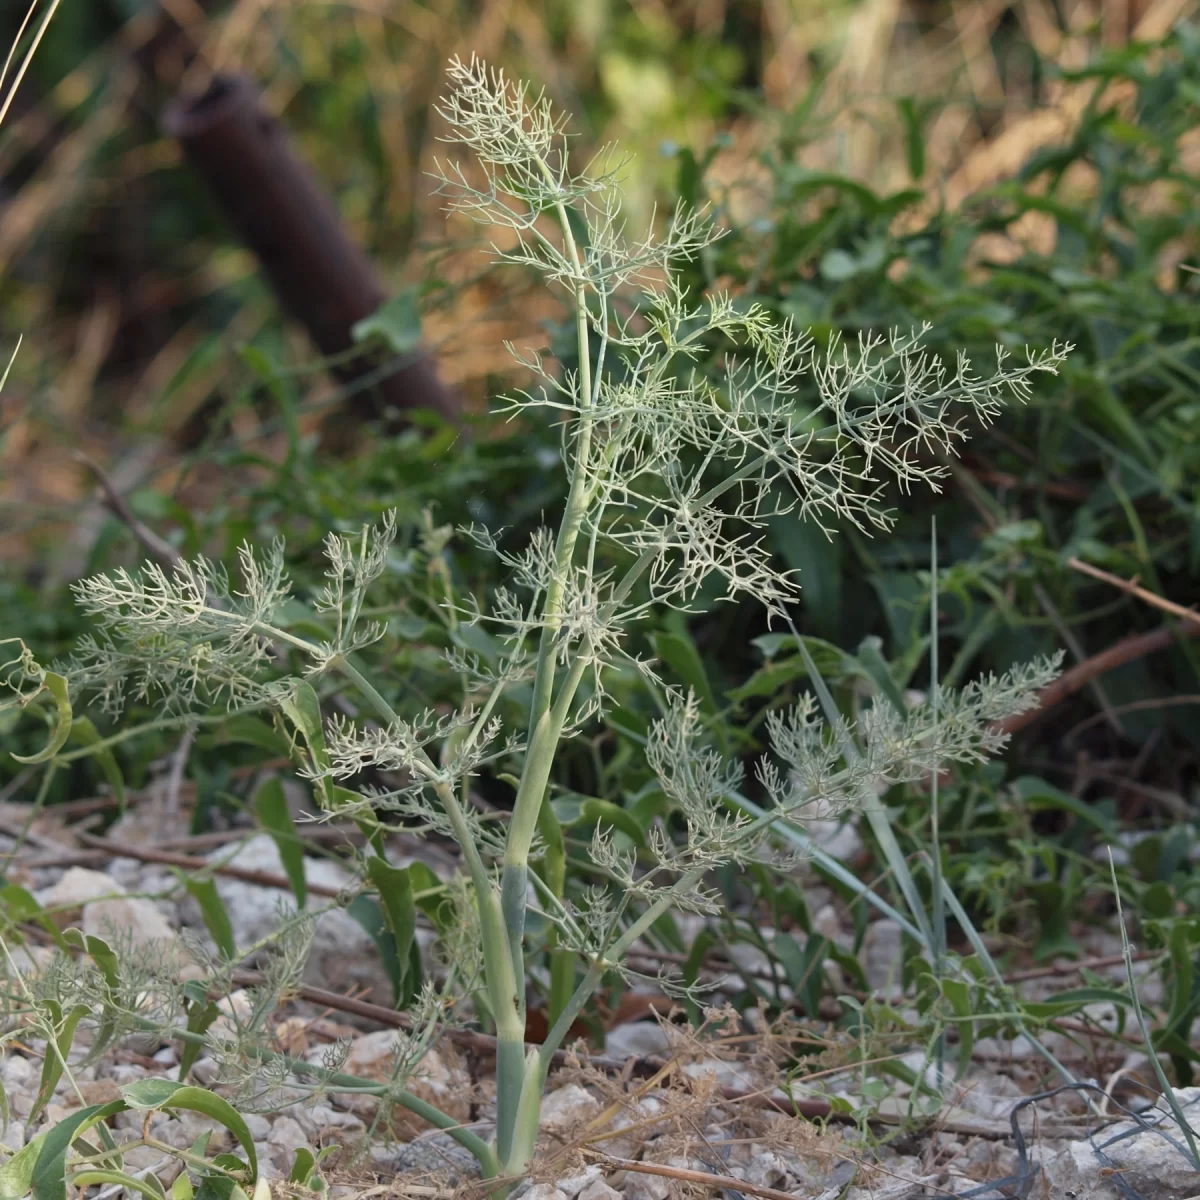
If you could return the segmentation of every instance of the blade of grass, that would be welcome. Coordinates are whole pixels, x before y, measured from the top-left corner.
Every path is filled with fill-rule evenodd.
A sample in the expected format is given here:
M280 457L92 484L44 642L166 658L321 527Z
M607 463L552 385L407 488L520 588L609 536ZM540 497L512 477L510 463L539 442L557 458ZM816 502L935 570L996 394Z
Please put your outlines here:
M53 0L49 9L43 18L7 92L0 104L0 123L2 123L21 83L30 65L38 47L61 1ZM2 85L12 61L16 43L14 42L13 48L0 70L0 85ZM17 41L37 7L35 2L30 7L22 24Z
M930 922L906 859L891 828L886 812L878 796L868 789L864 789L861 799L863 811L891 869L914 922L921 931L918 939L927 950L933 953L934 937ZM789 623L826 718L832 730L839 731L842 727L841 714L804 641L789 618ZM845 734L840 733L841 749L848 762L858 762L858 750Z
M933 976L939 983L943 974L946 951L946 927L940 847L939 785L940 763L935 759L931 773L930 802L933 895L932 900L933 947ZM931 548L930 591L930 702L934 743L936 744L940 696L938 555L936 517L931 517L930 544ZM945 1038L944 1030L937 1035L935 1050L938 1086L944 1088Z
M841 863L826 852L801 830L782 817L771 827L782 837L811 858L820 869L854 892L883 915L893 920L913 939L922 943L926 940L921 929L875 892ZM727 801L754 818L760 819L768 815L766 811L736 791L727 790L723 793Z
M1124 918L1120 891L1111 846L1107 848L1122 943L1124 963L1134 1011L1150 1062L1158 1083L1176 1122L1187 1143L1193 1169L1200 1170L1200 1158L1193 1130L1166 1075L1153 1042L1138 995L1133 970L1132 954Z
M988 951L978 930L945 880L942 879L942 891L946 906L959 925L980 962L998 985L1008 987L1002 973ZM1067 1067L1063 1065L1043 1043L1030 1032L1023 1022L1018 1020L1016 1024L1019 1032L1028 1040L1042 1058L1050 1064L1068 1082L1073 1084L1078 1082ZM1089 1107L1094 1103L1089 1099Z

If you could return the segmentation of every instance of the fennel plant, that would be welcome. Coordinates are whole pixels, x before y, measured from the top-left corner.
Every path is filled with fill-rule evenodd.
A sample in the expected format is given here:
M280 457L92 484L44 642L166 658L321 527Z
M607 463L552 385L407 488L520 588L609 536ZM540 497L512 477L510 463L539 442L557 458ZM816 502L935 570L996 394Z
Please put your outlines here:
M853 349L834 339L825 349L760 306L715 293L691 303L671 269L720 236L703 211L676 209L662 236L627 241L619 214L619 163L610 155L577 173L570 166L563 121L548 102L475 61L450 63L451 92L440 108L449 140L474 152L475 167L439 163L437 179L451 209L507 231L496 260L535 269L567 295L578 347L573 368L556 372L536 353L514 354L543 384L504 401L510 412L547 407L560 421L568 494L557 530L541 529L521 552L504 551L486 528L465 531L506 565L511 583L454 618L482 625L503 649L495 662L461 649L448 653L446 667L464 681L459 710L400 716L361 665L359 652L383 635L361 615L369 586L385 572L395 522L327 538L328 585L314 604L329 628L323 639L281 614L289 593L282 546L240 552L240 586L208 560L99 575L76 584L77 599L101 626L58 673L43 672L22 647L4 674L23 705L50 688L61 722L41 760L60 761L64 695L91 690L113 712L132 694L197 721L252 708L273 708L304 742L303 769L326 813L352 816L370 833L366 875L392 821L451 836L462 852L452 970L440 995L423 995L421 1047L430 1044L456 990L472 997L476 1019L491 1022L497 1038L495 1135L490 1140L436 1112L397 1081L390 1098L441 1126L477 1156L485 1176L511 1182L529 1171L550 1060L608 972L625 972L624 955L666 911L716 911L705 877L720 864L752 861L778 820L865 804L892 783L919 780L944 763L977 761L1003 745L990 723L1029 707L1056 664L1039 662L900 714L885 704L828 725L811 697L768 720L775 758L757 764L763 814L752 818L728 802L743 772L708 746L697 703L663 684L630 637L652 611L750 595L785 624L799 582L770 559L759 530L774 515L886 532L885 484L936 486L969 420L989 421L1007 399L1026 399L1038 372L1055 372L1070 348L1057 345L1013 365L999 346L995 371L978 376L964 355L950 368L922 349L922 332L861 337ZM645 753L674 812L649 830L648 853L637 858L601 826L593 836L591 862L608 885L565 891L530 868L554 822L547 800L561 746L604 713L611 671L636 669L664 706ZM527 914L533 909L552 927L551 1027L543 1045L526 1046ZM469 800L479 772L515 777L515 801L506 828L484 821ZM320 696L341 685L359 693L368 713L323 719ZM714 337L731 346L722 378L716 383L691 365L700 347ZM523 687L531 691L527 721L513 725L506 700Z

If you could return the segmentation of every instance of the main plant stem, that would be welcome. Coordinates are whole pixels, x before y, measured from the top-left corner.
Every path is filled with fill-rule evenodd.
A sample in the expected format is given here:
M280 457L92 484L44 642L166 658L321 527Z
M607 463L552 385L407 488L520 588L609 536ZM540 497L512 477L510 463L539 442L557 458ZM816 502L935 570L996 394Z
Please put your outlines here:
M556 541L554 569L546 590L529 726L530 738L505 847L501 877L500 904L512 977L516 982L517 1025L511 1034L497 1028L497 1147L502 1165L522 1172L533 1149L527 1135L513 1144L518 1123L524 1132L530 1120L536 1137L542 1078L536 1055L526 1056L524 1045L525 1006L523 985L525 976L523 945L527 902L529 854L562 732L586 665L580 657L571 666L556 698L554 691L562 617L562 605L573 564L577 542L591 499L589 472L593 426L593 404L587 302L587 282L564 202L557 205L564 246L576 270L574 290L578 359L577 385L579 412L570 489ZM545 178L554 183L548 165L538 160Z

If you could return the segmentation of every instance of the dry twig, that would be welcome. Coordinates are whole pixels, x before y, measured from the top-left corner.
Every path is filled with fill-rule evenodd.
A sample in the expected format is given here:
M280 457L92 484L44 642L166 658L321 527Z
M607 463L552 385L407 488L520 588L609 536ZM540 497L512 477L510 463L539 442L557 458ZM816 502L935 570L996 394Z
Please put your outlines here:
M126 525L137 540L164 568L171 569L182 560L178 551L146 525L135 515L104 469L85 453L77 450L72 457L93 471L104 497L104 506Z
M1200 613L1192 609L1179 605L1141 587L1138 583L1138 577L1128 580L1097 568L1073 556L1067 563L1071 568L1125 592L1152 606L1200 626Z

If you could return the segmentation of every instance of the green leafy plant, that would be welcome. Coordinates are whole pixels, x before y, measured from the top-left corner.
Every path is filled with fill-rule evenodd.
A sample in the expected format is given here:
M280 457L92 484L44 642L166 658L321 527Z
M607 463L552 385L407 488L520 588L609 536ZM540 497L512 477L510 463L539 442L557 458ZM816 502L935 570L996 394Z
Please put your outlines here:
M325 813L354 818L369 837L364 874L380 891L396 947L410 945L412 909L380 860L383 833L399 824L449 837L459 846L464 874L451 890L444 983L422 985L411 1048L387 1095L443 1128L474 1154L500 1193L529 1170L550 1060L606 976L630 974L625 954L671 910L715 913L720 907L706 880L715 869L753 863L779 823L861 806L882 831L881 789L921 780L947 763L978 763L1004 744L992 723L1028 709L1057 666L1043 660L907 709L881 702L848 719L836 709L810 659L808 672L817 691L767 719L774 755L755 766L762 806L752 815L736 799L744 768L709 743L700 697L667 685L636 640L647 618L666 609L698 611L745 596L785 623L799 583L763 546L766 521L836 522L886 532L885 483L937 485L970 420L990 420L1008 398L1028 398L1036 375L1056 372L1070 347L1055 346L1014 366L999 346L995 371L977 376L965 354L950 368L923 349L924 332L861 337L853 350L834 338L825 349L763 309L718 293L691 304L675 272L719 237L701 209L677 208L663 237L627 242L619 215L618 163L572 172L560 115L476 61L450 65L453 90L441 109L450 140L473 150L477 165L440 164L439 184L452 209L509 231L499 261L534 269L565 292L572 312L577 365L558 376L535 354L517 357L544 380L543 392L511 396L507 411L547 407L561 422L567 498L557 530L538 529L523 548L508 550L491 530L473 526L465 535L498 558L509 580L479 598L446 591L455 636L442 661L463 692L458 707L403 716L359 659L386 631L364 612L369 588L387 572L396 520L326 538L327 583L308 610L291 599L281 542L264 552L242 546L237 582L208 559L95 575L74 586L78 602L99 624L58 673L44 672L21 646L6 674L22 707L51 695L60 711L43 757L53 772L75 694L92 693L114 715L131 699L160 706L180 722L269 709L294 733L297 758ZM645 743L645 762L666 802L639 846L631 849L618 818L598 821L588 854L598 882L576 896L563 891L561 830L547 798L561 756L609 704L614 679L644 688L661 708ZM404 1088L404 1079L464 993L497 1034L495 1139L464 1129ZM552 962L550 1028L541 1046L526 1047L527 962L540 939ZM515 793L506 825L487 820L470 801L480 777L511 781ZM725 370L716 382L693 370L694 357L712 340L726 345ZM321 691L347 690L353 710L325 719ZM653 643L677 663L692 661L660 637ZM431 553L445 543L431 527Z

